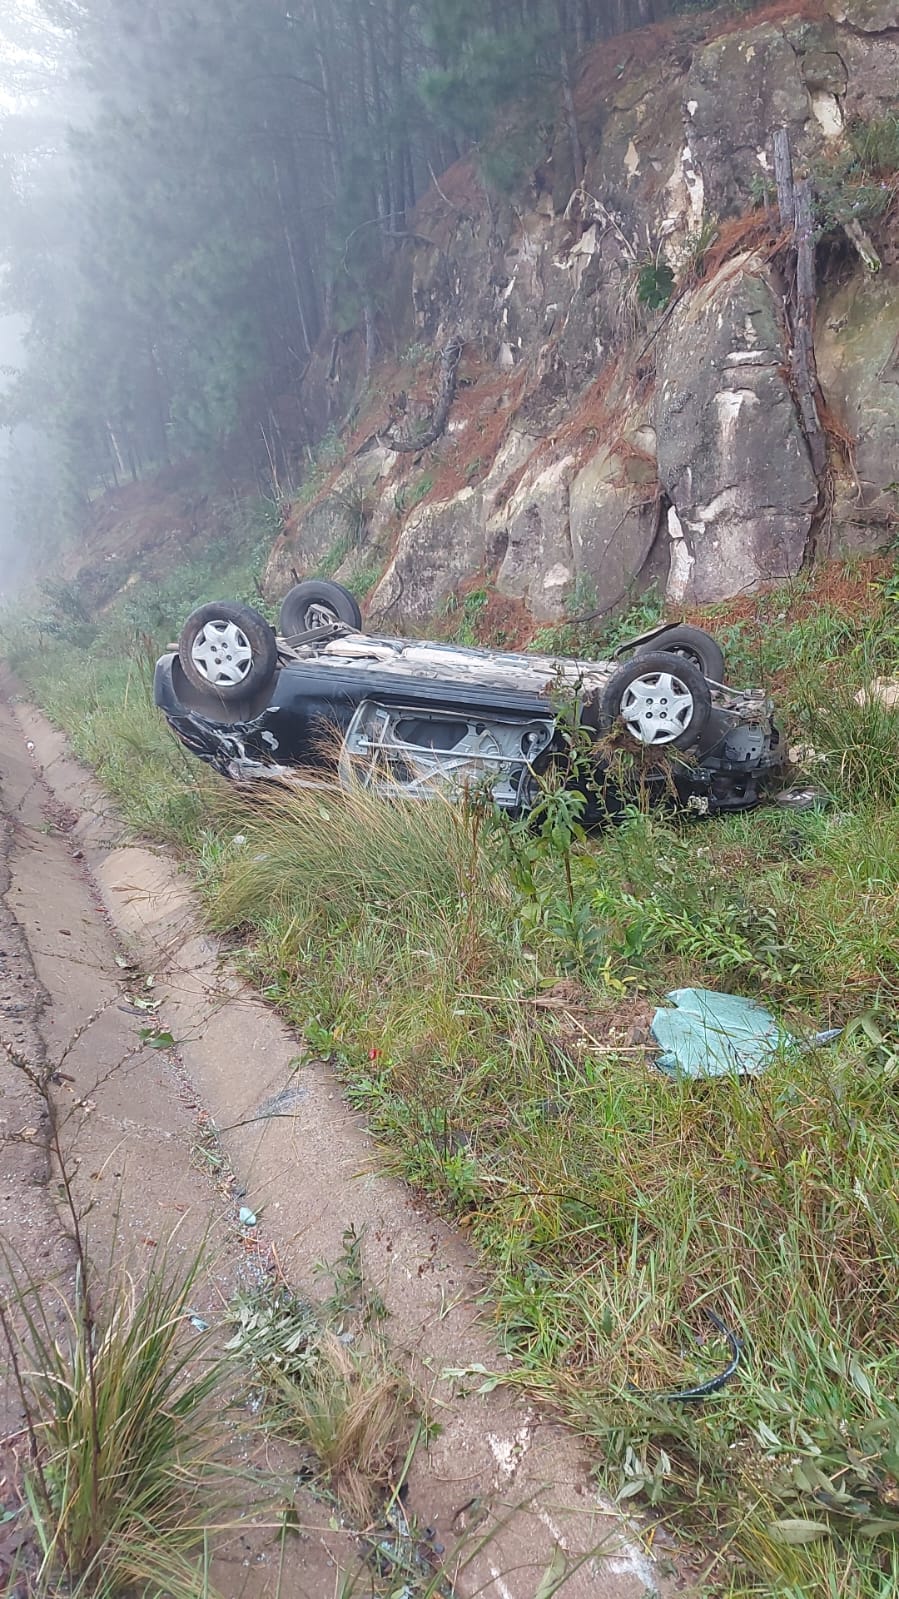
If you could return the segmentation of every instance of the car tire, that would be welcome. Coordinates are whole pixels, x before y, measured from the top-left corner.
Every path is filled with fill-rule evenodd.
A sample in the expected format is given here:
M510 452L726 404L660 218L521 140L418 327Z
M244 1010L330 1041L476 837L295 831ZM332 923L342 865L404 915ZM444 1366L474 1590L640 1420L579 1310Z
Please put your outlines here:
M184 625L178 643L178 656L181 668L189 682L198 690L220 701L229 703L258 693L273 679L277 665L277 644L274 630L262 615L253 608L232 602L219 601L206 604L193 612Z
M608 729L622 725L636 741L654 749L690 749L700 740L711 713L711 691L701 671L685 657L659 650L638 655L614 673L603 694L601 709L601 725Z
M703 630L687 625L678 625L664 631L651 640L637 648L634 658L660 652L673 653L695 665L707 680L723 685L725 679L725 659L721 647L713 637Z
M362 630L361 610L355 597L342 585L326 580L308 580L295 585L283 599L279 619L279 631L284 638L297 637L331 623L341 623L355 630Z

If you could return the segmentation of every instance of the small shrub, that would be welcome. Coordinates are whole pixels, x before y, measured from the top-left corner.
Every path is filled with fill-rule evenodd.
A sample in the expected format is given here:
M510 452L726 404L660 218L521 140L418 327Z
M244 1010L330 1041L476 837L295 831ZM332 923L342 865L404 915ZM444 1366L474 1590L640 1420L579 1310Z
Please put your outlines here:
M460 619L456 627L455 636L457 642L466 646L478 646L478 624L489 603L489 595L487 589L479 588L470 591L463 599Z
M769 207L776 200L777 194L775 181L767 171L759 169L752 172L748 188L749 196L755 206Z
M414 483L404 483L397 488L394 495L394 504L397 511L400 515L405 515L417 507L427 496L433 488L433 474L424 472Z
M379 1339L347 1331L342 1319L336 1327L324 1322L306 1303L287 1292L267 1289L238 1301L231 1312L237 1329L228 1347L249 1359L254 1382L262 1386L266 1404L265 1417L280 1435L302 1445L308 1455L310 1472L331 1492L358 1525L368 1525L388 1493L404 1454L410 1430L410 1397L407 1386L390 1363Z
M642 265L638 271L636 291L639 303L652 311L663 309L670 302L675 286L675 274L669 263L663 259L653 258Z
M818 161L813 168L812 175L816 199L816 222L821 235L855 223L866 227L884 216L894 203L899 185L899 117L890 115L868 123L856 122L850 126L845 143L833 154Z

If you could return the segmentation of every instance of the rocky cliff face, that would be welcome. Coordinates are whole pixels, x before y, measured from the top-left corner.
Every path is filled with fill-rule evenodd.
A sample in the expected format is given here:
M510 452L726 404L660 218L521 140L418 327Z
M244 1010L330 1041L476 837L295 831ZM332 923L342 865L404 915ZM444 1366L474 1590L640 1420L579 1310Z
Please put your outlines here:
M562 133L530 177L527 203L496 203L465 161L445 175L417 209L414 237L396 260L385 321L408 360L379 368L343 464L324 477L312 502L298 509L273 553L268 580L273 589L318 566L368 587L370 614L389 625L422 621L475 579L523 605L537 620L558 619L572 606L614 610L651 581L663 585L673 606L727 597L797 573L822 527L830 550L880 544L895 534L899 388L899 271L887 238L880 272L869 272L849 242L831 252L816 314L819 372L831 425L843 441L835 494L816 477L790 381L776 210L769 197L773 130L788 127L796 170L838 159L848 126L899 113L899 14L895 0L777 6L736 25L692 18L607 42L584 61L575 93L587 164L577 184ZM426 451L397 453L383 443L390 389L408 438L427 408L430 361L457 328L467 343L446 433ZM308 379L309 404L320 411L339 403L334 346L318 358ZM676 288L665 308L646 307L647 289L673 280ZM349 379L358 342L343 353Z

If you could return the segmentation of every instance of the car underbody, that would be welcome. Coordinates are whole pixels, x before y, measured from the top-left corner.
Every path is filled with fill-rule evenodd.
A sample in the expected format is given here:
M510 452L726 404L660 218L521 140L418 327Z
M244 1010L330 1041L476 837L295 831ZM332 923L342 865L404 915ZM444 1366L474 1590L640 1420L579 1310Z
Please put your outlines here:
M263 780L307 786L360 784L392 799L485 793L503 810L518 815L532 809L548 779L584 790L589 820L613 813L635 798L634 789L704 814L745 809L756 804L780 775L784 758L771 704L763 690L737 690L705 677L689 657L663 648L672 630L661 628L619 647L612 660L599 662L368 635L317 605L311 630L276 638L268 681L242 682L227 697L228 675L242 672L248 628L217 616L189 636L191 671L185 671L185 638L156 664L155 700L184 746L223 775L237 781ZM208 681L209 673L221 670L223 684Z

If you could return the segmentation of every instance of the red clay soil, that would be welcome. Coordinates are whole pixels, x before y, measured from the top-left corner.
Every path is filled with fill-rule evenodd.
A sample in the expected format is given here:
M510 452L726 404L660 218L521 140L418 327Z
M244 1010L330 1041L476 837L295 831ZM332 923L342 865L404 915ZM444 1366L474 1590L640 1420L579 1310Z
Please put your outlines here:
M714 238L702 256L701 269L703 279L711 279L727 260L738 254L763 248L774 249L781 243L774 214L762 208L756 208L741 215L727 219L717 226Z
M765 24L777 24L792 19L814 22L829 20L831 13L824 0L772 0L772 3L742 14L730 12L721 15L720 21L714 17L710 18L711 25L707 37L709 41L737 32L744 32L748 29Z
M743 596L710 608L694 609L686 613L686 620L701 626L713 621L717 627L754 621L762 626L768 620L773 602L778 604L778 617L787 625L803 621L824 609L836 611L852 619L860 619L878 608L879 602L872 591L872 586L888 577L894 571L895 557L884 554L869 557L857 563L830 562L796 581L793 590L788 584L779 583L753 595Z
M424 235L438 244L444 244L457 225L460 217L479 217L489 206L483 182L479 174L474 156L468 155L457 161L437 177L418 202L413 213L414 224Z
M511 421L521 400L526 376L523 368L513 375L488 368L485 375L471 385L460 386L453 404L451 418L454 425L465 424L464 429L444 436L441 453L432 474L433 482L425 501L436 502L448 499L465 487L480 480L489 469L503 443Z
M478 612L473 629L478 643L488 647L515 650L525 648L533 636L536 626L523 601L505 596L491 588L487 590L486 605Z
M777 24L792 18L811 21L824 20L827 14L824 0L772 0L771 4L736 14L731 7L724 7L701 18L694 16L670 19L636 30L597 41L584 55L579 66L575 92L576 111L585 116L613 92L625 78L632 78L663 58L669 58L678 44L700 47L721 37L765 24Z
M196 461L186 461L155 476L111 491L95 502L88 527L79 543L60 558L60 575L66 580L79 579L93 604L103 607L135 577L145 582L161 580L186 561L201 554L218 533L215 498L198 488L200 477ZM236 492L246 493L246 485L239 485Z

